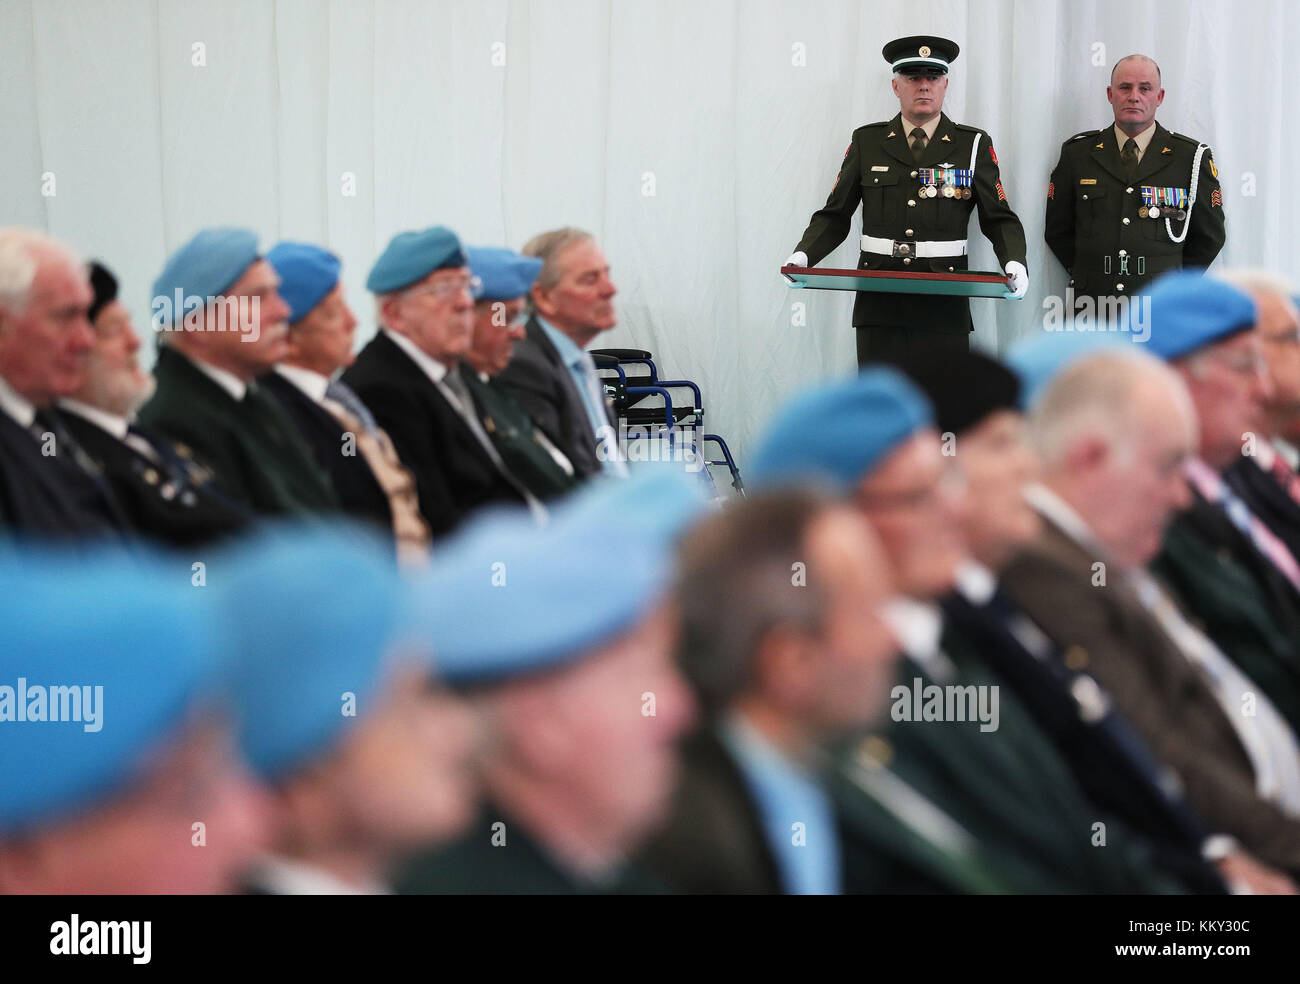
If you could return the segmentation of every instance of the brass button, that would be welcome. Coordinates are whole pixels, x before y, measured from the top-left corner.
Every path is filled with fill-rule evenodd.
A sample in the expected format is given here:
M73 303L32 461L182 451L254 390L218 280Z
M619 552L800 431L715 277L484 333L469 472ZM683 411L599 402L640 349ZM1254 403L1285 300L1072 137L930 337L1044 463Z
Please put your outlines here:
M1122 257L1127 255L1127 254L1126 250L1122 249L1121 248L1118 255Z
M910 172L910 177L915 179L918 175L918 170L914 170Z
M1127 225L1131 224L1130 223L1130 218L1126 217L1122 219L1122 224Z
M1081 671L1087 667L1088 663L1088 654L1085 648L1076 644L1068 647L1064 654L1064 660L1068 668L1077 671Z
M873 178L873 183L878 183L879 179L877 178Z
M912 208L916 204L915 200L908 200L907 205Z
M1133 190L1135 190L1131 186L1126 188L1126 193L1132 194Z
M1120 283L1119 282L1116 286L1116 290L1120 292L1124 291L1124 284Z
M1086 193L1082 196L1083 200L1088 200L1089 196Z
M905 235L910 238L914 235L914 230L910 229L905 230Z
M893 753L892 746L888 740L878 735L871 735L864 739L859 745L856 752L858 763L868 768L882 768L887 766L892 759Z
M954 267L951 266L948 268L949 272L954 272Z
M906 258L904 258L903 261L904 265L910 265L911 261L910 257Z

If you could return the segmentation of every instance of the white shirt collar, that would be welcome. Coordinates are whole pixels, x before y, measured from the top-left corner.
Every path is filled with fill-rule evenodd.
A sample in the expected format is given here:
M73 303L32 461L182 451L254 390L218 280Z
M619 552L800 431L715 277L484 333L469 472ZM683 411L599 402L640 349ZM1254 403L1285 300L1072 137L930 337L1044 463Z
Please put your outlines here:
M1300 469L1300 450L1290 443L1275 436L1272 440L1272 445L1277 452L1287 463L1293 471Z
M123 417L74 399L64 398L59 401L60 408L84 418L120 440L125 440L129 430L129 421Z
M329 378L315 371L296 366L284 364L276 364L275 371L294 385L314 402L319 404L323 401L330 382Z
M975 559L968 557L958 565L956 572L956 589L970 601L979 606L987 604L993 597L997 588L997 578L993 571Z
M447 366L425 353L408 338L384 326L383 331L403 351L426 373L435 384L440 384L449 370Z
M939 642L942 631L942 615L937 605L931 602L924 602L911 598L899 596L892 599L882 606L881 616L894 633L904 651L919 662L927 662L939 649Z
M229 371L213 366L199 359L186 355L193 365L214 381L223 389L228 392L236 402L241 402L246 394L247 390L247 384Z
M0 411L4 412L25 428L30 428L34 422L36 411L35 406L15 391L1 375L0 377Z
M265 855L252 867L251 880L256 884L283 895L373 895L392 894L387 888L377 883L371 885L359 886L346 882L321 868L275 855Z

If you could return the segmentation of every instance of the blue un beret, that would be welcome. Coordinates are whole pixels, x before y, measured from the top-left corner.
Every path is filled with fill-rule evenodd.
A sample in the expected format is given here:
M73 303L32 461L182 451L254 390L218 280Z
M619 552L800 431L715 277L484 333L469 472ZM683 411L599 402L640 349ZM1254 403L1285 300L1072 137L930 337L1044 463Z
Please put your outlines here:
M822 481L841 493L849 490L898 445L920 429L933 425L932 408L918 388L895 369L876 365L847 380L821 385L798 395L784 406L762 439L748 473L749 486L758 488L803 481Z
M1084 331L1061 330L1036 333L1016 341L1007 352L1005 362L1020 379L1020 406L1029 411L1051 381L1073 363L1104 348L1128 344L1131 339L1130 334L1111 331Z
M341 266L339 259L329 251L315 245L287 241L276 244L265 257L275 269L281 280L279 295L290 307L289 323L296 323L312 311L335 287L339 281Z
M197 702L218 693L222 667L216 625L204 591L191 585L189 561L129 558L116 550L74 554L31 548L0 552L0 801L0 838L67 818L129 788L145 761L179 737ZM55 688L77 688L80 693L75 705L70 693ZM68 720L76 710L82 720Z
M1154 355L1166 360L1176 360L1254 327L1258 315L1252 297L1238 288L1198 272L1184 270L1167 274L1155 281L1148 294L1149 319L1144 305L1134 303L1129 310L1130 335L1144 327L1149 329L1150 337L1146 344ZM1132 324L1136 318L1146 319L1146 325Z
M556 506L546 527L538 529L525 510L485 510L465 530L441 544L430 569L416 580L407 621L407 633L431 641L437 674L455 684L497 681L505 676L543 671L572 662L634 625L667 586L674 571L674 541L704 506L699 480L666 466L643 468L626 481L597 481Z
M449 228L436 226L420 231L407 231L395 236L375 263L367 280L367 289L376 294L388 293L410 286L436 270L448 267L461 267L466 265L467 259L459 239Z
M258 259L258 239L253 231L241 228L215 227L203 229L172 254L154 283L151 303L155 327L163 327L180 321L189 310L203 306L208 298L223 294ZM183 311L175 311L175 295L178 290L182 296Z
M258 773L278 781L337 745L350 725L366 714L381 687L396 650L393 645L404 587L388 548L379 543L366 531L345 526L333 529L289 526L275 529L230 549L221 565L227 568L220 601L230 620L229 640L235 661L232 687L237 708L239 741L247 759ZM344 694L352 693L356 716L344 714ZM427 649L402 653L410 659L427 658Z
M528 294L543 265L543 261L539 258L525 256L507 248L491 247L470 247L467 251L469 265L473 274L481 280L482 288L477 300L488 301L506 301L522 297Z

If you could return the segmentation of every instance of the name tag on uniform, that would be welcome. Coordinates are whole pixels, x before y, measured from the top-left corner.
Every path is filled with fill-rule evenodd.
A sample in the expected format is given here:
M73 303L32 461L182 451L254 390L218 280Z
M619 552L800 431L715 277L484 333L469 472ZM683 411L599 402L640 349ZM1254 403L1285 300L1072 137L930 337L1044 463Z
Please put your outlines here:
M1080 179L1080 185L1097 185L1097 179Z
M886 172L890 170L889 166L885 165L873 165L870 169L874 172Z

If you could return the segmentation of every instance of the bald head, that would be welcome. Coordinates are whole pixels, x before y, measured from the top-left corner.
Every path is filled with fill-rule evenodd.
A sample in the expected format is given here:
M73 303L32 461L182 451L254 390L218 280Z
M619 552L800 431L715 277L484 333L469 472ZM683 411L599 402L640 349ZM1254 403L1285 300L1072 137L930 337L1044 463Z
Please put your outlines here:
M1030 434L1042 461L1044 483L1072 506L1102 543L1125 565L1143 565L1158 551L1169 516L1189 502L1182 466L1197 447L1196 415L1186 389L1178 375L1160 361L1140 350L1127 348L1093 355L1068 368L1050 384L1035 406L1030 419Z
M1154 74L1157 85L1161 80L1161 75L1159 67L1155 60L1145 54L1135 53L1123 57L1113 66L1111 76L1111 84L1114 84L1116 75L1122 67L1130 65L1140 65L1145 68L1149 68Z
M1145 55L1133 54L1121 59L1113 68L1107 91L1108 100L1112 105L1116 126L1129 137L1135 137L1146 130L1154 123L1155 115L1164 98L1160 70L1154 60Z

